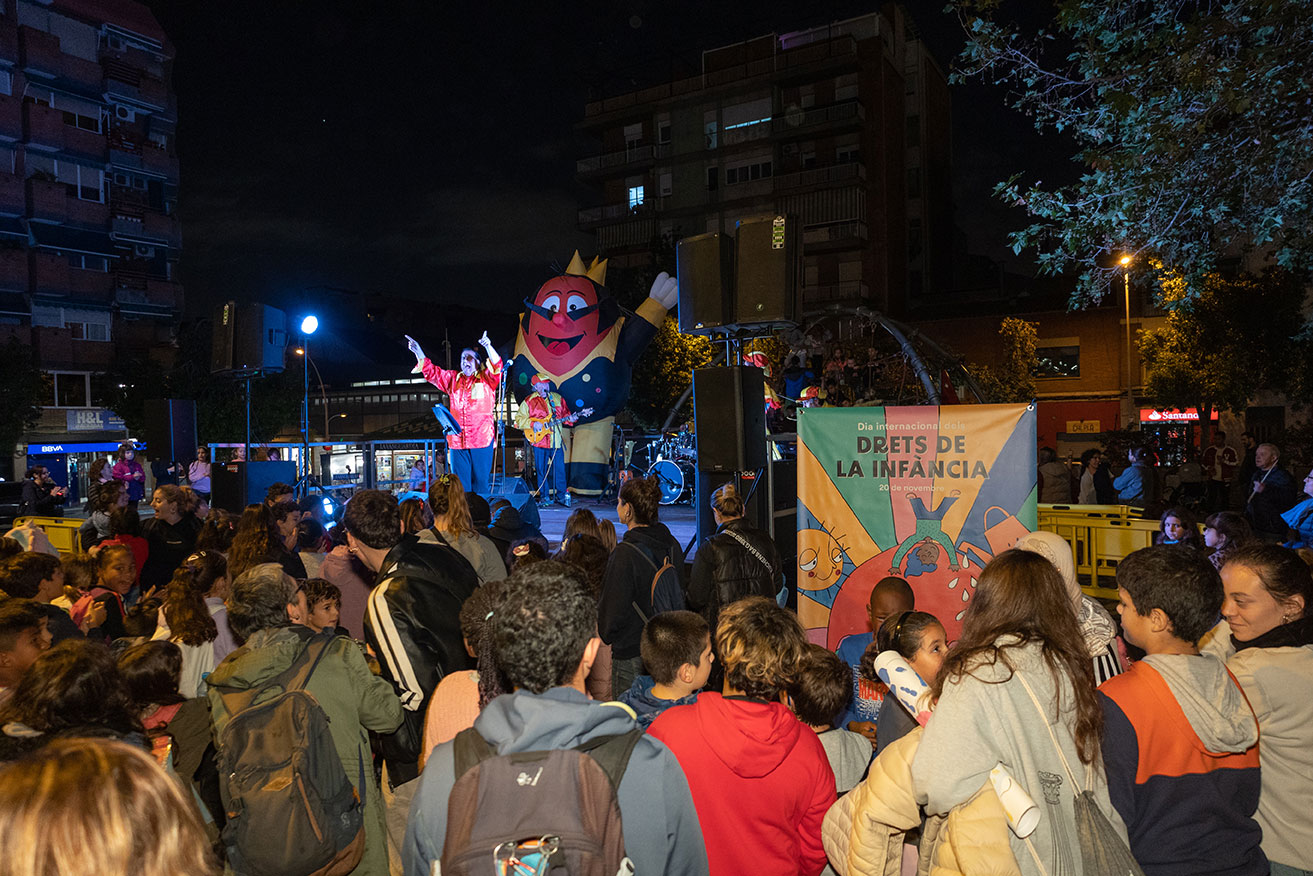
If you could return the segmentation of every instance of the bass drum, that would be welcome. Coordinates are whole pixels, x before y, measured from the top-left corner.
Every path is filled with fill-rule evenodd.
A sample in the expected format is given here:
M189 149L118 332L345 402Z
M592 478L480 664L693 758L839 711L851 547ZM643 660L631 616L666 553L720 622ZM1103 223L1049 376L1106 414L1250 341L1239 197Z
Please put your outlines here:
M695 467L687 461L662 459L652 465L647 474L649 478L654 476L659 480L661 495L660 504L665 505L675 504L692 493L694 487Z

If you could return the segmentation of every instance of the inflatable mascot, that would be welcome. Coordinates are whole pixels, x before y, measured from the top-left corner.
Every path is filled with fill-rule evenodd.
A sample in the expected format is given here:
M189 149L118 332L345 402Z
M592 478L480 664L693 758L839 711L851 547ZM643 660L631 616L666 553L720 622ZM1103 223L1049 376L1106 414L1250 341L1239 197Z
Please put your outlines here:
M640 304L635 317L625 317L605 287L606 261L595 259L586 267L576 251L564 274L545 282L531 299L526 299L509 372L510 388L520 403L534 391L531 383L536 373L550 379L550 390L559 393L572 414L580 414L575 426L562 430L570 493L587 496L600 495L606 485L610 459L614 416L628 400L632 365L650 342L678 297L676 279L663 272L656 277L647 299Z

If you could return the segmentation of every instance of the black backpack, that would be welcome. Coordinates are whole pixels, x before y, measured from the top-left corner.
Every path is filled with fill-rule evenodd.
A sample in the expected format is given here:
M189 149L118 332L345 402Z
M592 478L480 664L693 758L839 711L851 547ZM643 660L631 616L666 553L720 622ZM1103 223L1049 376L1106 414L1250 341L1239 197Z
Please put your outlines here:
M649 603L652 615L685 609L686 605L682 586L678 572L667 555L663 557L660 567L644 548L629 542L621 542L621 545L627 545L635 550L653 570L649 596ZM645 624L651 616L645 612L638 601L634 599L632 605Z
M633 864L625 854L622 823L616 793L633 750L644 731L636 727L625 733L593 739L576 749L521 752L500 756L472 727L455 736L453 747L455 781L449 796L447 823L441 865L442 876L470 876L497 873L607 876L633 874Z
M304 689L336 636L327 630L310 638L289 668L257 689L219 695L231 717L217 741L220 791L227 819L221 835L232 871L243 876L338 876L354 869L363 857L365 833L362 800L346 776L329 729L329 720L314 696ZM365 789L362 759L359 787Z

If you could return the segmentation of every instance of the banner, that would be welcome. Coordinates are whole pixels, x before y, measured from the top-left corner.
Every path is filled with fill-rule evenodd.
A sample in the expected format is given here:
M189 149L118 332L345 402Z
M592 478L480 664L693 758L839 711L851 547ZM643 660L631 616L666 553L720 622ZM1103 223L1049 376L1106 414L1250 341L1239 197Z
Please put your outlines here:
M913 588L917 609L933 614L944 624L950 641L956 640L981 567L1037 526L1036 413L1024 405L967 405L875 408L813 408L798 411L798 614L811 640L833 650L845 635L868 632L867 602L879 579L892 575L904 578Z

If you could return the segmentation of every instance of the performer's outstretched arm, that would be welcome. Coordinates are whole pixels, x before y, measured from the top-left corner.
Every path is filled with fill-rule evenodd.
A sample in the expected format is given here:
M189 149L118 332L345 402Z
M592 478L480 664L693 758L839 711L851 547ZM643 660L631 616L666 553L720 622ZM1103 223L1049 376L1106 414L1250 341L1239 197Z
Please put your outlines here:
M494 346L491 343L486 331L482 335L478 342L484 349L489 363L493 367L489 370L499 371L502 361Z

